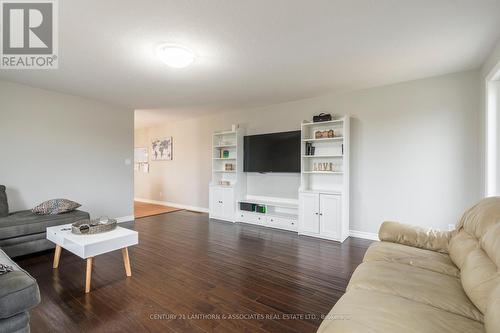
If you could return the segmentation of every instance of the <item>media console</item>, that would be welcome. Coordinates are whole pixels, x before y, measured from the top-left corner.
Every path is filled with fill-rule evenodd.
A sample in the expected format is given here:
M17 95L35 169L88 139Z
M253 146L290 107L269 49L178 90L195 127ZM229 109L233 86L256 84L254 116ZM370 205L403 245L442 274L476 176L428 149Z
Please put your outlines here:
M263 226L270 227L292 231L298 231L298 201L294 199L266 198L261 198L254 196L248 196L247 199L239 201L238 204L239 209L237 213L236 220L238 222L248 223ZM242 210L242 206L252 206L265 208L263 211L259 209L249 210L245 207Z

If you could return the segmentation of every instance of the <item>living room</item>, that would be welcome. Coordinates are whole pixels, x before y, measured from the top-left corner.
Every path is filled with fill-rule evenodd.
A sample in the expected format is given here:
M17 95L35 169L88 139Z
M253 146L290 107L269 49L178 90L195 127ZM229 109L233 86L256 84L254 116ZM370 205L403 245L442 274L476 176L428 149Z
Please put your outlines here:
M277 1L148 1L143 3L110 1L2 1L2 59L0 69L0 192L0 332L244 332L500 332L500 174L498 148L500 144L500 1Z

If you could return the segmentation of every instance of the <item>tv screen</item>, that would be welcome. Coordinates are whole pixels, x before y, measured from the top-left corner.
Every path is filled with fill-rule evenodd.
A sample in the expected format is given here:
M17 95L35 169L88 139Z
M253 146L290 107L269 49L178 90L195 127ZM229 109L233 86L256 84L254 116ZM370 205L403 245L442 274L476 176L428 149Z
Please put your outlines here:
M287 173L300 173L300 153L301 131L291 131L285 132L247 136L244 137L244 172L259 172L264 173L268 172Z

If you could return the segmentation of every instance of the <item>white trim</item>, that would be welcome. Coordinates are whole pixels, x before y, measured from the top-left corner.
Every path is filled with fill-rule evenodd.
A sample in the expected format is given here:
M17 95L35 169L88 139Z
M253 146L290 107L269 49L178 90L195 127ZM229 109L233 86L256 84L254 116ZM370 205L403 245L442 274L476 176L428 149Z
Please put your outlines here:
M496 85L499 83L492 83L499 80L500 80L500 60L497 63L488 74L485 79L485 97L484 120L485 131L484 135L485 145L484 178L484 192L485 196L489 196L496 195L498 191L497 186L497 143L499 130L497 126L498 108L499 98Z
M187 205L176 203L171 202L154 200L141 198L134 198L134 201L142 202L160 205L164 206L168 206L176 208L182 209L199 212L208 213L209 209L204 207L200 207Z
M115 218L118 224L119 223L133 221L135 220L135 217L132 215L128 216L118 217Z
M374 233L365 232L361 231L351 230L350 229L349 234L352 237L361 238L365 239L378 241L379 239L378 234Z

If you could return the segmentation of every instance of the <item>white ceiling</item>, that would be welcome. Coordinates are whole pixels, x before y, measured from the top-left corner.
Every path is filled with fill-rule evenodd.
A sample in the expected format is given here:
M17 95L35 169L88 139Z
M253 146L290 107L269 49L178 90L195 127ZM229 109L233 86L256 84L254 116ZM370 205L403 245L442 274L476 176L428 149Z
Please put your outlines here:
M377 86L479 67L500 35L500 0L218 0L65 0L60 2L60 65L58 70L34 71L0 70L0 78L96 99L135 109L162 109L139 113L140 126L163 119L174 119L233 109L252 107L316 96L323 93ZM158 42L180 43L194 50L199 57L194 65L186 69L170 69L154 57L153 50Z

